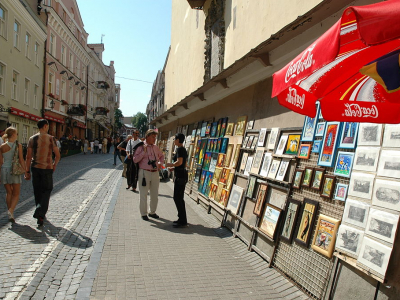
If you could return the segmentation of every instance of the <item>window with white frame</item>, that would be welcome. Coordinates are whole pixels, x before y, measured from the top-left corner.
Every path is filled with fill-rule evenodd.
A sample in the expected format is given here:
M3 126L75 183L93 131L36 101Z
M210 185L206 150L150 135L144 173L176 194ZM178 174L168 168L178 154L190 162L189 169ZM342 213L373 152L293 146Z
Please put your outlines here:
M64 45L61 45L61 61L64 66L66 65L66 49Z
M39 63L39 52L38 54L39 48L39 44L37 43L36 42L34 47L35 57L35 65L37 65L38 67Z
M6 38L6 26L7 22L6 20L7 12L0 4L0 36L4 36L2 37Z
M18 89L19 73L15 71L13 71L12 82L12 88L11 99L18 101Z
M30 43L31 37L29 33L26 33L25 44L25 56L29 59L31 58L30 53Z
M6 69L5 65L4 65L0 63L0 95L5 95L5 81Z
M30 80L26 78L25 78L24 95L24 103L25 105L29 105L29 96Z
M38 100L39 86L35 84L34 88L33 101L33 108L37 109L38 107Z
M54 74L50 72L49 71L48 82L48 93L54 94Z
M19 49L19 42L21 26L16 20L14 23L14 44L13 44L15 48Z
M73 68L74 64L73 59L73 55L70 51L69 56L69 63L70 71L73 72L74 72Z
M28 136L29 126L25 125L23 125L22 138L22 142L23 144L27 144L28 140Z
M50 34L50 38L49 51L52 56L56 55L55 54L55 36L52 34Z

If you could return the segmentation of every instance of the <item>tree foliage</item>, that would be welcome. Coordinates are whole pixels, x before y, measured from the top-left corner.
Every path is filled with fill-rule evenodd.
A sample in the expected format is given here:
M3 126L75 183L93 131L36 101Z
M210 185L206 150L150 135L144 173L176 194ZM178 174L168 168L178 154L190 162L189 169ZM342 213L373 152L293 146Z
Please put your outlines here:
M122 120L124 116L123 117L122 111L118 108L116 108L114 112L114 116L115 126L118 130L119 129L123 126Z
M141 136L143 137L148 129L148 122L147 117L144 113L138 112L132 119L132 125L139 130Z

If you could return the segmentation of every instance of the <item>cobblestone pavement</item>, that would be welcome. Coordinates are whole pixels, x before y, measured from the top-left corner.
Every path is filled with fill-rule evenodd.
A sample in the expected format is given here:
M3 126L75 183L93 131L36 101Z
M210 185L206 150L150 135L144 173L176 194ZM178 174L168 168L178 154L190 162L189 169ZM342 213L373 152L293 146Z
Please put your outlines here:
M38 227L33 217L34 203L31 182L23 182L20 201L15 212L16 224L12 225L7 221L5 201L0 201L0 299L187 299L307 299L303 294L257 255L248 251L243 243L224 228L219 228L219 222L203 208L190 199L186 199L189 227L174 229L171 222L176 219L176 210L172 197L172 183L161 183L158 213L162 218L144 222L139 215L139 195L125 189L126 184L121 175L122 165L113 166L113 154L79 155L62 158L54 177L54 186L48 214L43 227ZM0 188L0 198L5 199L4 188Z

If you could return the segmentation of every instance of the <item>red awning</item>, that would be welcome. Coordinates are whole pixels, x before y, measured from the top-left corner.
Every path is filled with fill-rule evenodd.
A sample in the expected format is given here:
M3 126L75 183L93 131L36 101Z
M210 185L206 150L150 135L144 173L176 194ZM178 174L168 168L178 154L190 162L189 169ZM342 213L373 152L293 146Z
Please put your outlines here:
M65 123L65 120L61 118L59 118L46 114L45 115L45 119L46 119L56 122L63 124Z
M23 111L19 109L17 109L13 107L11 107L11 111L10 113L15 115L29 119L34 121L38 121L42 118L33 114Z
M78 122L77 123L77 127L79 127L85 129L86 129L86 125L82 123Z
M340 20L323 35L286 66L273 75L273 86L272 97L277 96L280 104L296 112L312 117L316 114L316 101L320 101L323 117L329 121L371 122L378 123L400 123L400 69L399 65L400 35L400 0L391 0L375 4L359 7L350 7L345 10Z

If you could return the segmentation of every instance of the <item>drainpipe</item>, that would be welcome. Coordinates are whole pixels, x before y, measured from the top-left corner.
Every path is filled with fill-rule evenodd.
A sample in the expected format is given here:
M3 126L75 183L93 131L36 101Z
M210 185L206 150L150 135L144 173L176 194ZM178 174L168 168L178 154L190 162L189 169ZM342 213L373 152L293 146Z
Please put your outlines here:
M88 112L88 98L89 90L88 92L89 86L88 76L89 70L89 64L87 65L86 80L86 110L85 121L86 127L85 132L85 136L84 138L86 139L88 135L88 118L87 120Z
M46 80L45 82L47 67L46 69L47 64L46 57L47 57L46 52L47 54L47 37L44 43L44 59L43 64L44 68L43 73L43 81L42 92L43 96L42 101L42 118L45 118L45 101L46 99L45 90ZM48 19L49 19L47 10L45 8L46 18L46 29L48 26Z

